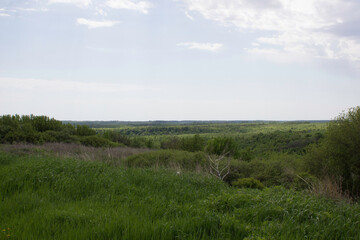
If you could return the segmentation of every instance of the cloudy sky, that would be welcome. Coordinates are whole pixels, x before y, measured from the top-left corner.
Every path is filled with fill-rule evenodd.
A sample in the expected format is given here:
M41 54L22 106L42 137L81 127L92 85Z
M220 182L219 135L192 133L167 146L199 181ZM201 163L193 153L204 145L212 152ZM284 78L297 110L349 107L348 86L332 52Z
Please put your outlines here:
M0 114L27 114L46 115L62 120L266 120L314 120L335 118L341 111L360 104L360 0L102 0L0 0Z

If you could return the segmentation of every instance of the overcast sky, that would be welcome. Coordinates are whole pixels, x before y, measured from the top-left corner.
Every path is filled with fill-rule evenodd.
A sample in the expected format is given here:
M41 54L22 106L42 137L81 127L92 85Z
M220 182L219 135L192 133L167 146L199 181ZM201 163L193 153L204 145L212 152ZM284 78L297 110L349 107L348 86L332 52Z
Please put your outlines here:
M0 0L0 114L27 114L46 115L61 120L311 120L325 120L334 118L342 111L360 104L360 0L128 0Z

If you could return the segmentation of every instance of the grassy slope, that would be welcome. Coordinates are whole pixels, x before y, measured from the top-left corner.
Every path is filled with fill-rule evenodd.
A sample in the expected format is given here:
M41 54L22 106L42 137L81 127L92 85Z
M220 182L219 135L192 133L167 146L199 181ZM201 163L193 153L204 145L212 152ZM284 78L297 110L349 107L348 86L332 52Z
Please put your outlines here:
M271 188L263 191L233 189L214 179L192 174L176 174L172 172L137 169L124 169L112 167L102 163L82 161L70 159L39 156L17 156L0 152L0 228L7 231L0 231L0 239L5 239L8 233L12 239L244 239L360 239L360 206L337 203L322 199L318 199L299 193L278 188Z

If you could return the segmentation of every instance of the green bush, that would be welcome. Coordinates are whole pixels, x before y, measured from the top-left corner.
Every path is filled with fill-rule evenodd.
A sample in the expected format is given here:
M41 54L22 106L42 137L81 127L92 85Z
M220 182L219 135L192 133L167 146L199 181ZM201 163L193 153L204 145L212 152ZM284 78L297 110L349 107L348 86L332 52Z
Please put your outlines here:
M102 132L102 136L107 139L113 142L115 142L123 144L127 146L130 146L131 142L131 138L123 134L118 131L111 130L107 130L107 131Z
M278 159L269 159L263 160L257 159L249 162L236 160L231 160L230 170L230 174L226 176L225 181L230 184L234 181L240 178L253 178L257 179L263 183L266 187L275 186L283 186L288 188L292 187L293 184L297 177L295 173L296 171L293 166L294 164L290 162L291 158L281 159L282 155L278 154Z
M258 180L253 178L242 178L237 180L233 182L232 181L232 186L240 188L247 188L260 189L264 189L265 186Z
M43 133L42 136L44 142L57 142L70 143L74 143L78 142L78 140L76 136L72 135L66 131L52 131L50 130Z
M181 170L185 170L194 171L203 169L208 168L208 163L205 154L201 152L191 153L191 152L176 150L161 150L134 155L127 158L126 161L127 166L132 167L156 167L175 168ZM202 169L196 169L200 167Z
M181 148L181 139L177 137L173 136L172 137L168 137L162 140L160 144L161 149L176 149L180 150Z
M329 177L337 181L341 181L343 190L350 193L354 196L360 196L360 107L355 108L351 108L348 112L340 114L337 118L329 123L323 142L321 144L312 147L306 159L307 170L319 177Z
M115 143L110 141L110 140L97 136L88 136L80 138L80 142L84 145L86 146L99 147L114 147L119 146Z
M76 128L76 135L81 136L89 136L96 135L96 131L88 126L84 125L78 125Z
M198 134L197 134L192 137L182 138L181 145L181 150L183 150L191 152L203 151L205 147L206 143L206 140Z
M232 157L237 158L239 157L239 153L238 148L233 138L225 137L216 137L216 138L209 139L207 143L206 150L209 154L221 155L234 156Z
M161 140L160 144L162 149L174 149L187 151L192 152L203 151L206 145L206 139L198 134L193 135L195 136L189 137L184 137L180 138L175 136L168 137L164 139Z

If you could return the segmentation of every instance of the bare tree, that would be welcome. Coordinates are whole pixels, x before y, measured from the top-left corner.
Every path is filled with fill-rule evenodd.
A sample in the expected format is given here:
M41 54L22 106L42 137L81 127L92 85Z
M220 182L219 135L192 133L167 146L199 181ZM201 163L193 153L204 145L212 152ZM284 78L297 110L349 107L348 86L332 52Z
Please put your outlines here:
M220 180L224 180L224 179L230 172L230 158L228 157L227 156L228 153L224 153L219 156L211 156L209 153L208 157L210 168L209 173L210 171L210 174L220 179Z

